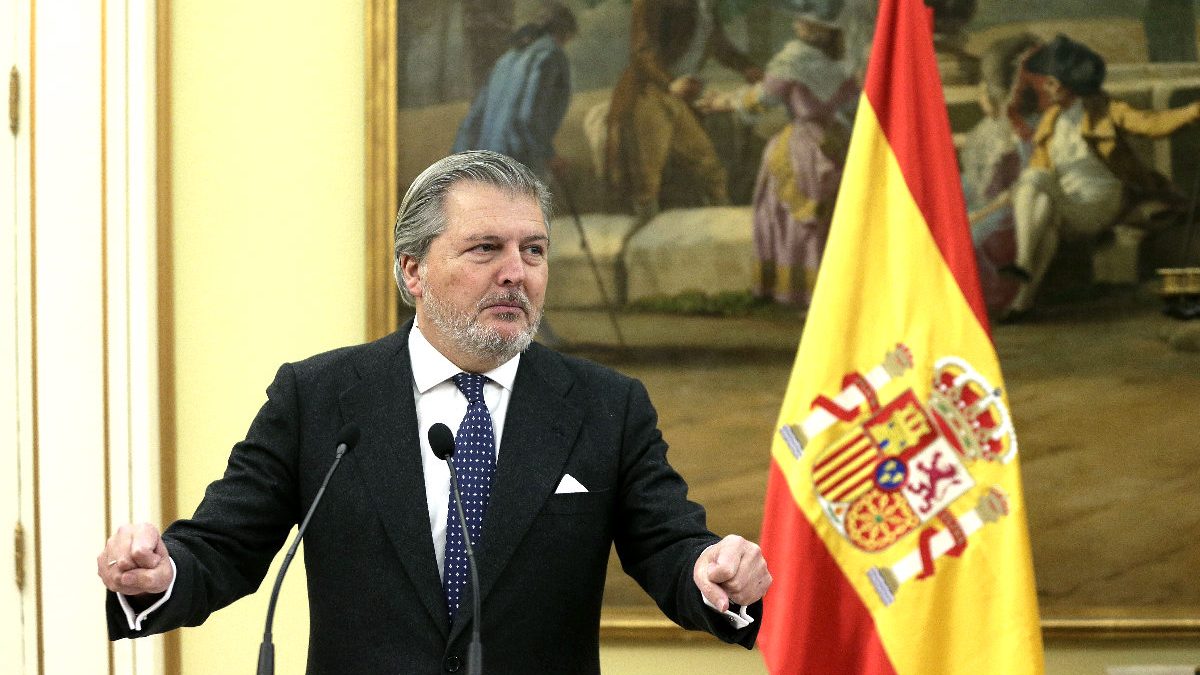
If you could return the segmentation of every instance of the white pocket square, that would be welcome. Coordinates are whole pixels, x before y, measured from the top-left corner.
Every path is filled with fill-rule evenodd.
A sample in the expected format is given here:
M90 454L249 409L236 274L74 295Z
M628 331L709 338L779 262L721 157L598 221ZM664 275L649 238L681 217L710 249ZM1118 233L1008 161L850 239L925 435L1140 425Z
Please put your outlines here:
M564 475L555 491L555 494L584 493L589 491L580 482L569 474Z

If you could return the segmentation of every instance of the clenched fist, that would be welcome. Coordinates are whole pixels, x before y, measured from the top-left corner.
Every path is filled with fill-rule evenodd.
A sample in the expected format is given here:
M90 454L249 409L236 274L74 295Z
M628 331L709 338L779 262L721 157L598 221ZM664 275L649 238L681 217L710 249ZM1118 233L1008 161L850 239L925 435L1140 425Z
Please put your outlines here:
M123 525L109 539L97 559L97 572L107 589L129 596L135 596L165 593L173 577L173 572L168 552L157 528L149 523Z
M728 611L730 601L742 605L752 604L763 597L773 580L759 546L737 535L728 535L719 542L708 547L701 553L694 567L694 581L705 598L720 611Z

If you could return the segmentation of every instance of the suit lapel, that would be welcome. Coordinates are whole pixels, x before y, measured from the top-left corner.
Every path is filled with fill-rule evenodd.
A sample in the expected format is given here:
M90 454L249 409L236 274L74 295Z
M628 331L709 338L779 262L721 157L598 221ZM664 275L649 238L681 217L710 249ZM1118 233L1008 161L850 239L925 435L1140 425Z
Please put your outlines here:
M554 493L568 457L572 441L578 435L584 413L564 396L572 384L572 376L563 366L558 356L534 344L522 357L509 404L498 457L497 471L483 527L483 545L477 552L482 599L485 599L549 496ZM468 594L464 599L450 636L451 641L464 629L474 611Z
M399 344L381 352L376 361L357 364L362 380L343 394L340 402L345 421L357 421L362 431L360 443L349 455L374 502L385 529L419 597L444 637L449 633L444 597L433 548L425 491L416 413L412 390L411 362L406 342L411 322L392 336Z

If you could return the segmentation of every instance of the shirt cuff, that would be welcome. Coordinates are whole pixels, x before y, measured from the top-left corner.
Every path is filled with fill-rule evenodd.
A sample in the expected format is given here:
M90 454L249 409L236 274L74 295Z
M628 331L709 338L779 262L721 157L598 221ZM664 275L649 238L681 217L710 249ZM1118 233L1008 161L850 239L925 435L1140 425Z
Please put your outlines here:
M748 606L739 606L734 603L730 603L730 609L720 612L715 605L712 604L707 597L701 594L704 604L714 611L718 611L726 617L735 630L739 630L748 626L755 621L748 613ZM731 611L733 607L738 607L738 612Z
M170 598L177 575L177 569L173 559L168 558L172 568L171 582L162 597L149 607L139 613L135 613L127 598L124 594L117 593L117 599L124 613L131 631L142 631L142 623L151 613L161 606Z

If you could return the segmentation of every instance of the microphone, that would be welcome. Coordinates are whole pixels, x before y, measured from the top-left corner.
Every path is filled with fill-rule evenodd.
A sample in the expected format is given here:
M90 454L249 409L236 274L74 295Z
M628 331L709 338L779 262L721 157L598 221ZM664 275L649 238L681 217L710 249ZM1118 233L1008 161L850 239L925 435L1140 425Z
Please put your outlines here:
M272 640L272 627L274 614L283 579L303 536L311 518L318 505L333 474L345 453L354 447L358 441L361 433L358 425L350 421L340 429L337 436L335 458L298 529L296 537L287 552L279 570L270 599L266 620L263 641L260 647L257 674L262 675L274 675L274 648Z
M428 438L432 451L438 458L446 461L450 470L451 488L462 533L470 569L474 618L472 622L472 638L468 649L467 668L467 675L482 675L482 647L480 633L481 618L480 591L476 561L462 504L462 499L452 458L455 448L453 433L445 424L439 422L432 425L428 431Z
M428 437L432 451L439 460L447 461L452 456L455 449L455 444L453 435L447 425L439 422L432 425L428 431Z

